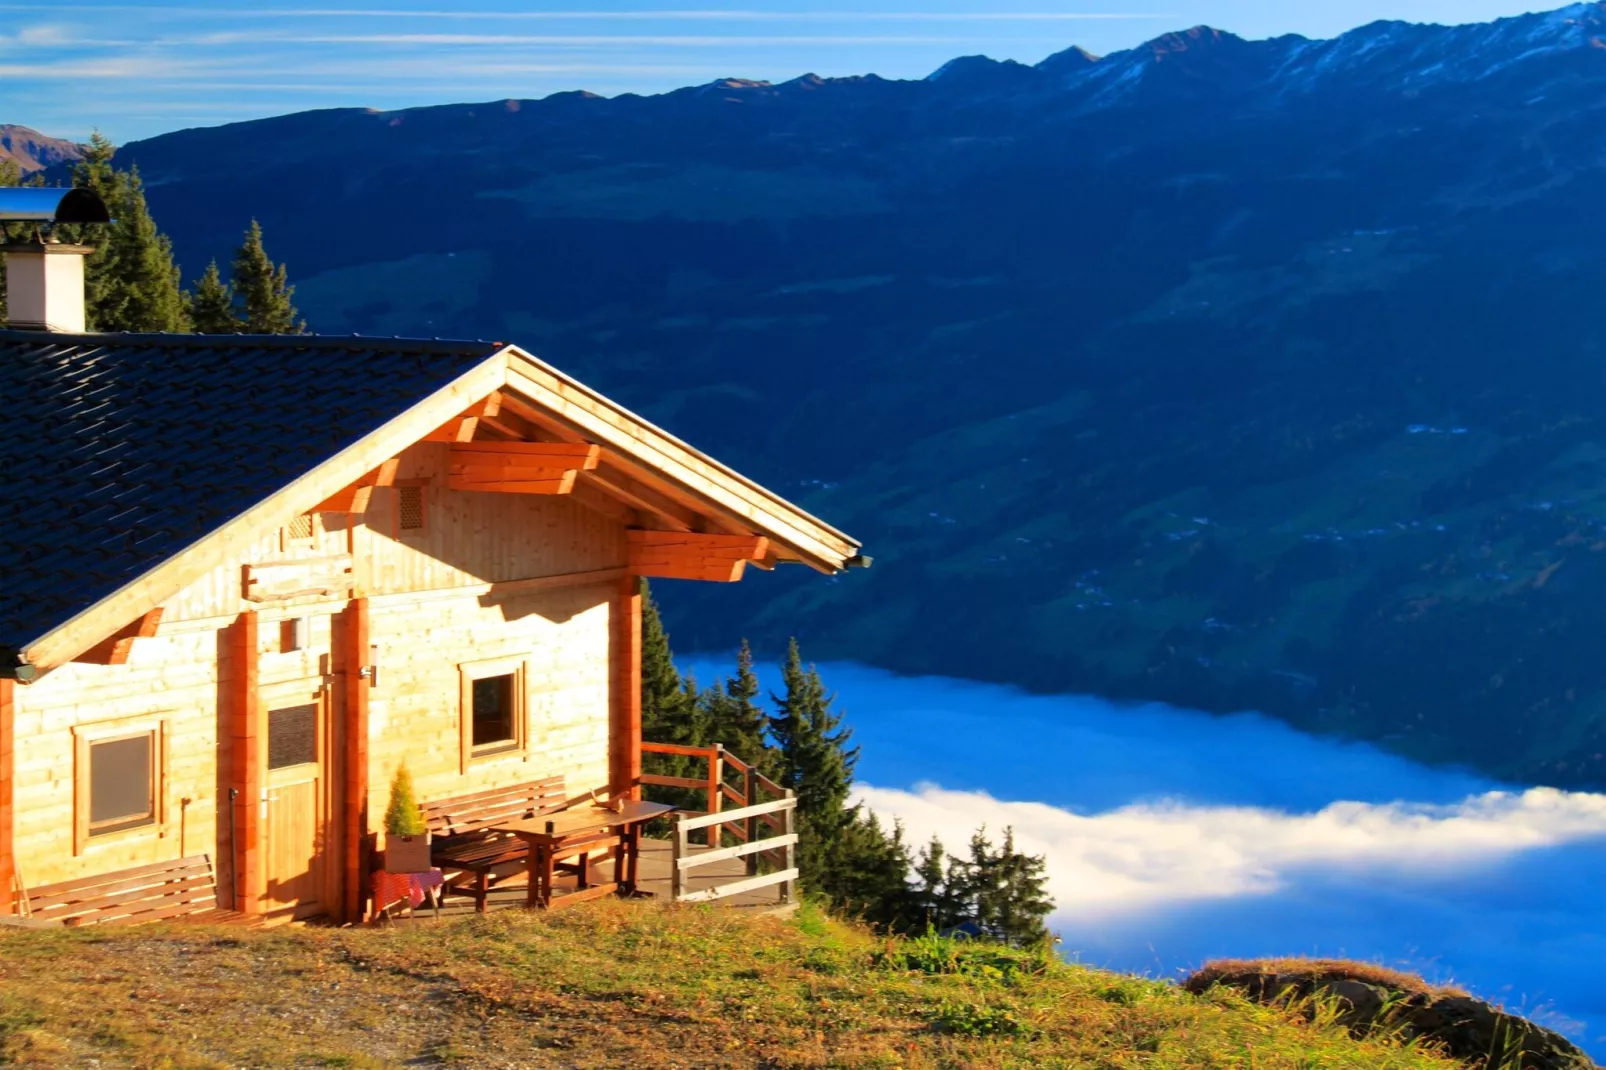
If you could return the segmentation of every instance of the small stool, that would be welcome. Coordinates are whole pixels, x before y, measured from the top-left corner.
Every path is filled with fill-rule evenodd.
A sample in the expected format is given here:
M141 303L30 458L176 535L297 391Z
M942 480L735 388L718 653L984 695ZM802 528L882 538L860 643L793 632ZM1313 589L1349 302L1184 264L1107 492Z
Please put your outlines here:
M381 917L392 920L389 910L392 904L405 901L410 918L416 906L425 901L429 902L437 919L440 915L441 890L444 883L443 872L437 868L421 872L395 873L379 869L372 874L374 921Z

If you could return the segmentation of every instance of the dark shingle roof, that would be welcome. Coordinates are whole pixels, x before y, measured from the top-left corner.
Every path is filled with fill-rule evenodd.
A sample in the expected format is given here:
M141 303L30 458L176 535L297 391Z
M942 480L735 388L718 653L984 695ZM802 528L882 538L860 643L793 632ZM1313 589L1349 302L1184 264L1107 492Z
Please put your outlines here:
M0 587L0 659L30 643L383 425L502 348L498 342L441 342L301 336L72 335L0 331Z

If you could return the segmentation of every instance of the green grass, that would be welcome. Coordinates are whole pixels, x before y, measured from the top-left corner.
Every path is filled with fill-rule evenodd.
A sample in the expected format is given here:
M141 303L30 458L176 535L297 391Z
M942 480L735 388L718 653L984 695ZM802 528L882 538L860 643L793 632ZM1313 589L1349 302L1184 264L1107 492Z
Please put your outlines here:
M0 930L0 1061L23 1068L80 1065L151 1067L315 1066L320 1067L462 1066L831 1067L1363 1068L1381 1070L1452 1066L1428 1051L1391 1041L1356 1041L1321 1014L1254 1005L1218 988L1194 997L1173 985L1065 964L1051 954L941 939L888 940L805 907L792 919L751 917L737 911L605 902L547 916L517 912L391 929L287 928L249 933L174 926L72 931Z

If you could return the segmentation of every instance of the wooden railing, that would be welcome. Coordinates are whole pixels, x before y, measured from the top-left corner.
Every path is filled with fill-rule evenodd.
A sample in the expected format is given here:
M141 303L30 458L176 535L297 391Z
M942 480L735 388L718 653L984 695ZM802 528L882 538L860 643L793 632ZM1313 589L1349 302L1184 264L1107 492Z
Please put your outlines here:
M698 791L707 805L703 811L683 810L674 816L672 885L674 901L709 901L778 884L781 903L791 902L797 877L796 860L795 795L719 745L705 748L643 742L642 753L692 758L706 762L706 774L698 778L642 773L640 784ZM746 859L747 879L693 892L685 891L687 874L696 867L737 858ZM702 830L704 850L692 853L690 834ZM761 862L768 860L774 871L761 874ZM721 846L727 833L736 843L732 846ZM725 809L727 801L737 808Z

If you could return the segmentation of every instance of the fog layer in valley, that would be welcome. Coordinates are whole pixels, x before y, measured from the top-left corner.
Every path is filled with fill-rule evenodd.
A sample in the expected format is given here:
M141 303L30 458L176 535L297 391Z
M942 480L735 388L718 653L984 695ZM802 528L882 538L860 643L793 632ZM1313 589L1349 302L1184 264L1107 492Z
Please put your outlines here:
M1092 964L1168 977L1213 957L1297 954L1352 957L1407 968L1436 981L1452 981L1571 1034L1599 1056L1606 1052L1606 909L1597 890L1606 878L1606 796L1500 784L1465 772L1427 768L1366 746L1316 739L1254 714L1222 718L1158 706L1123 706L1087 697L1037 697L1000 687L936 678L904 678L849 663L820 666L863 747L859 799L884 818L901 820L913 845L938 834L951 850L962 850L976 825L1013 826L1020 848L1045 855L1057 910L1051 922L1067 954ZM698 658L687 663L704 683L729 670L727 661ZM778 687L779 672L768 664L759 670L766 687Z

